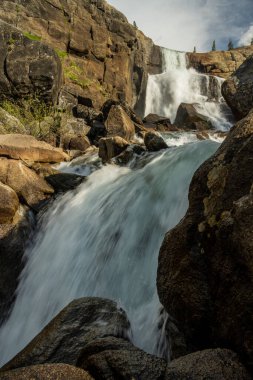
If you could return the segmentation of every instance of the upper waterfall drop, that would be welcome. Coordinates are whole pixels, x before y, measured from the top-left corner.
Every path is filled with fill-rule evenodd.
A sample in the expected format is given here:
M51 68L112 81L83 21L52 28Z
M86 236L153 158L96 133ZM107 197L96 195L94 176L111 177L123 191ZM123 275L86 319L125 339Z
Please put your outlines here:
M197 111L208 118L216 129L221 130L228 130L231 126L229 119L229 110L225 103L221 93L222 78L207 75L199 73L194 68L188 68L187 57L186 53L162 48L162 74L153 75L149 75L147 86L146 97L145 116L151 113L170 118L173 123L175 120L178 108L181 103L185 103L194 104Z

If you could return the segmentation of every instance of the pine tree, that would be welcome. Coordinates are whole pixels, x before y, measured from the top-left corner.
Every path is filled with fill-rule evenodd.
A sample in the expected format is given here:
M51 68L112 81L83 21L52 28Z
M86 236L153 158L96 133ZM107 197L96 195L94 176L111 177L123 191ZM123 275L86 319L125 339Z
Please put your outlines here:
M251 40L251 45L253 45L253 37Z
M212 44L212 51L216 51L216 41L214 40Z
M196 47L197 46L194 46L193 53L196 53L197 52Z
M234 47L232 40L230 39L228 43L228 50L232 50Z
M135 21L133 21L133 26L137 29L138 29L137 25Z

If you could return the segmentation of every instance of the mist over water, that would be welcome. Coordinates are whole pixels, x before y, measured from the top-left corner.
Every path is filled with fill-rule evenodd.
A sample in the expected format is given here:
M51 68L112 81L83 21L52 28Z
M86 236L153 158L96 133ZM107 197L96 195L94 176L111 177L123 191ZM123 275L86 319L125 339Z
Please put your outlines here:
M0 346L4 348L1 357L2 364L8 360L27 344L62 308L75 298L86 296L98 296L116 300L126 311L131 323L133 342L148 352L162 356L168 354L163 350L166 346L164 332L159 326L161 306L159 302L156 287L156 274L159 249L166 231L175 226L184 215L188 206L187 194L190 181L194 172L217 148L219 144L212 141L197 142L195 136L183 134L176 136L167 136L172 148L152 155L150 162L141 168L142 158L137 166L132 169L108 165L91 174L88 180L74 192L70 192L55 202L53 208L48 211L44 217L43 225L35 240L34 246L26 252L27 263L23 271L17 294L17 299L9 319L0 331Z
M199 73L192 68L187 69L187 58L185 53L162 48L163 62L163 73L156 75L149 75L146 94L146 100L145 115L152 113L170 118L173 123L175 120L178 108L181 103L187 103L194 104L197 111L208 118L212 123L214 129L226 131L231 128L231 112L225 103L221 93L221 87L223 79Z

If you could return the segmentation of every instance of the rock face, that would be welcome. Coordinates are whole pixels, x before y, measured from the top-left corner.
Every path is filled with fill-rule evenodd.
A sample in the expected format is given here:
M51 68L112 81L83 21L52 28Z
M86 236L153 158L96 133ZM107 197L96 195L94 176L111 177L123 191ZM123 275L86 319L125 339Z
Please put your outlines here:
M208 350L200 351L180 358L171 362L168 366L164 379L169 380L201 380L205 379L212 380L227 380L231 379L238 380L250 380L251 376L250 375L240 362L239 359L235 353L229 350L223 349L216 349L212 350Z
M5 135L0 135L0 156L5 157L12 158L18 160L20 159L25 161L55 163L68 160L68 156L60 150L53 147L45 142L36 140L33 136L17 134L7 134Z
M57 101L61 83L61 64L59 58L52 48L24 35L21 31L10 25L0 20L0 85L1 93L0 98L17 98L27 96L36 96L43 99L47 103L54 103ZM13 6L17 6L14 1ZM4 4L1 5L5 8Z
M247 46L230 50L231 51L213 51L205 53L187 53L189 64L189 66L194 68L200 72L217 76L227 79L233 72L239 68L246 58L253 54L253 45Z
M152 131L145 133L144 138L144 142L147 149L149 151L153 152L168 148L168 146L160 134L156 132L150 132Z
M253 291L253 226L252 222L253 206L253 176L252 167L253 145L253 111L248 116L232 128L225 141L218 150L216 154L203 164L194 175L189 192L189 208L185 217L174 229L167 233L160 251L157 282L159 296L162 303L173 318L182 338L185 342L186 351L190 352L212 346L220 346L232 348L244 358L248 365L253 366Z
M0 224L2 224L11 223L18 209L19 205L19 201L17 195L14 190L0 182Z
M123 339L111 337L107 337L105 338L97 339L86 346L82 352L77 363L77 366L82 368L89 372L95 379L105 380L109 380L117 378L124 380L133 379L145 380L147 379L151 380L162 379L166 368L166 361L160 358L150 355L135 347L129 342Z
M24 262L22 259L27 242L32 232L33 226L33 214L27 207L20 205L11 223L5 224L0 224L0 265L1 269L0 282L0 326L6 318L10 309L10 307L15 298L15 293L18 283L19 276L23 268Z
M127 141L122 138L118 136L114 136L116 137L102 138L99 141L99 156L102 160L104 162L110 161L113 158L117 156L127 149L129 145Z
M130 105L138 104L139 108L143 107L142 101L146 86L148 72L158 73L161 69L161 56L160 49L153 44L153 42L132 25L128 23L126 17L103 0L96 1L80 0L74 0L70 2L66 0L34 0L22 1L18 3L14 0L7 0L0 4L0 18L9 23L28 33L29 37L39 39L55 48L62 61L65 81L64 93L77 99L94 99L94 107L100 107L108 96L115 99L126 100Z
M107 132L107 136L110 137L119 136L129 141L134 138L135 131L135 127L131 119L120 105L113 105L111 108L105 123Z
M33 366L5 372L0 375L0 380L46 380L44 379L51 380L92 380L92 377L86 372L82 370L75 367L63 364L47 364L41 365Z
M253 54L245 62L223 83L222 88L222 93L225 99L237 118L240 119L246 116L253 107Z
M176 117L174 124L179 128L187 130L204 130L211 129L212 125L205 116L199 114L193 104L181 103L178 109Z
M32 170L26 166L20 161L14 160L9 160L5 158L0 158L0 181L4 184L8 186L16 192L21 201L31 207L35 207L45 200L54 193L53 189L45 180L40 177Z
M108 336L115 337L126 338L129 325L128 320L124 311L118 308L115 302L98 298L82 298L71 303L56 316L42 331L37 337L13 359L3 367L3 371L31 365L49 363L63 363L75 365L82 351L88 343L99 338Z

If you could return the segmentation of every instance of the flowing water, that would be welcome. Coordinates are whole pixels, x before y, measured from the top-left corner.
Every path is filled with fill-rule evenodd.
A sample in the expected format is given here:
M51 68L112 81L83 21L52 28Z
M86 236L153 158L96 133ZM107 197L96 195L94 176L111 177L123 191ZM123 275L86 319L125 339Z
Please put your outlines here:
M127 168L114 165L102 166L96 154L82 160L59 166L62 171L87 175L88 179L76 190L58 198L42 218L41 225L32 245L26 252L26 264L22 273L15 303L9 318L0 330L1 364L5 363L21 349L64 307L73 299L85 296L97 296L116 300L126 311L131 323L131 334L134 344L150 353L162 356L168 355L163 322L166 317L161 310L156 288L156 274L159 249L165 233L176 225L184 215L188 206L188 189L193 174L203 161L216 151L219 141L198 141L194 133L171 133L165 136L169 149L153 154L149 153L139 158L135 158ZM221 80L197 73L191 69L187 69L186 54L164 50L164 74L149 76L146 104L146 113L155 113L169 117L174 120L178 106L182 102L195 103L198 110L209 117L217 129L225 130L231 127L224 113L224 106L220 91Z
M187 69L187 58L185 53L166 49L162 49L163 59L163 73L156 75L149 75L146 94L146 100L145 115L152 113L170 118L173 123L175 120L178 108L181 103L187 103L194 104L197 111L208 118L212 123L215 129L224 131L228 130L231 126L232 115L230 110L225 103L221 93L221 85L224 79L199 73L192 68Z
M3 364L22 348L67 304L74 299L83 296L99 296L116 300L126 311L131 322L133 342L148 352L163 356L165 352L164 336L160 318L161 307L156 290L156 275L158 254L165 232L177 224L184 215L188 205L187 195L189 184L193 174L200 164L216 150L219 144L213 141L197 141L193 134L172 135L166 137L171 149L154 154L142 158L132 167L104 166L91 174L86 182L79 187L78 191L70 192L55 202L53 206L45 215L42 227L35 240L33 247L26 252L27 263L22 275L17 294L17 299L9 319L0 331L1 360ZM69 167L68 171L73 171L73 167Z

